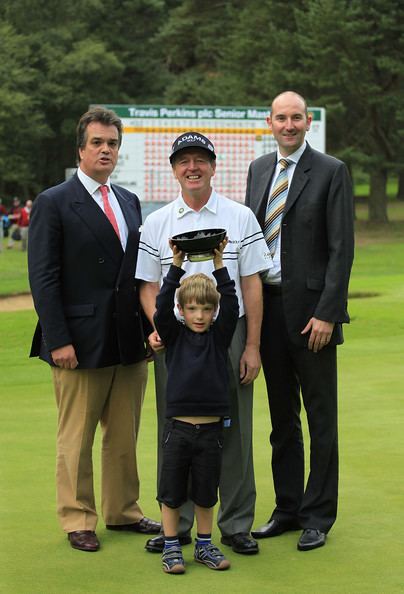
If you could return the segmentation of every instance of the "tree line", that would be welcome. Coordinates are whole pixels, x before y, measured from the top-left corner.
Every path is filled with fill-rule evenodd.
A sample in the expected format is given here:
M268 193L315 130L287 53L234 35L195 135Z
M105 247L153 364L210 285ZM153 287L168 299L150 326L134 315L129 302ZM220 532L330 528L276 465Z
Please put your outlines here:
M75 159L74 129L79 116L93 103L268 105L272 97L285 89L293 89L305 96L309 104L326 107L327 113L327 151L344 160L352 171L362 170L370 179L369 220L376 222L387 222L387 180L393 176L399 179L399 197L404 200L404 104L403 100L404 62L404 3L398 0L296 0L290 3L278 0L72 0L63 3L58 0L1 0L0 10L0 194L5 198L17 193L25 198L34 196L40 189L60 182Z

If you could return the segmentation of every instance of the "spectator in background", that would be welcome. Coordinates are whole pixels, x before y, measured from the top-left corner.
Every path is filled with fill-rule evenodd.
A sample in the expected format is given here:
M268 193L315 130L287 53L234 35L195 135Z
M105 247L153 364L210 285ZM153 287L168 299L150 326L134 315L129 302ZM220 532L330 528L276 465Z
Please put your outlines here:
M30 218L30 214L32 206L32 200L28 199L25 204L21 211L20 217L18 223L21 239L21 247L22 251L26 251L27 249L28 235L28 231Z
M4 229L3 224L4 226L4 221L8 218L7 215L7 210L3 204L2 205L2 200L0 197L0 252L2 251L3 247Z
M8 216L11 224L9 229L8 242L8 249L12 249L14 244L13 233L19 231L19 222L21 214L22 209L20 200L18 197L14 197L12 203Z

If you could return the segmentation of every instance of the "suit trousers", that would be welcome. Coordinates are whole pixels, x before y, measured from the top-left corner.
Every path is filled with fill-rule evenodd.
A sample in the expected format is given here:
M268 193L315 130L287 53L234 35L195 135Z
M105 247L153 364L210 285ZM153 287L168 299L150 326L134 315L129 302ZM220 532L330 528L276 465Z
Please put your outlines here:
M136 447L141 411L147 380L147 363L143 361L128 366L116 365L98 369L66 370L52 367L58 414L57 455L57 511L61 525L65 532L80 530L96 530L97 516L94 494L92 454L93 440L99 422L102 432L101 472L101 501L102 513L105 523L117 525L137 522L144 516L137 502L139 495L139 481L137 469Z
M281 295L272 295L264 292L264 314L261 341L261 356L267 388L272 428L270 439L272 447L272 469L276 501L276 507L271 518L298 520L303 529L310 528L328 532L336 519L338 490L337 384L336 346L328 346L316 353L303 346L298 346L292 342L286 328L285 317ZM302 398L306 412L310 437L310 467L306 486L303 437L300 416Z
M245 347L246 333L246 320L243 316L238 322L229 350L229 366L228 364L231 426L224 429L224 438L221 475L219 486L219 493L220 505L217 518L219 528L222 534L228 536L241 532L249 533L253 522L256 496L253 462L252 431L253 397L253 384L241 386L239 376L239 362ZM163 352L155 357L155 374L158 423L158 477L160 476L162 460L162 451L161 446L165 421L166 402L165 397L167 374L165 364L165 356ZM183 535L189 533L193 525L194 511L190 500L180 508L179 534Z

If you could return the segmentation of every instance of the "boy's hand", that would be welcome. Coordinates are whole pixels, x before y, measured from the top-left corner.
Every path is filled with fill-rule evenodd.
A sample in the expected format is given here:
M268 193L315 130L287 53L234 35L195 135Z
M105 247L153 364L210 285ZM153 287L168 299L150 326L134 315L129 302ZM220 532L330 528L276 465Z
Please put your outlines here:
M169 240L169 245L173 252L173 265L178 267L181 268L185 258L185 252L181 251L176 245L175 246L170 238Z
M150 346L153 351L157 353L162 352L165 348L163 342L158 334L158 333L155 329L148 337L148 341Z
M213 258L215 270L222 268L223 268L223 258L222 258L224 250L228 242L228 237L226 236L224 240L219 244L218 248L214 250L214 258Z

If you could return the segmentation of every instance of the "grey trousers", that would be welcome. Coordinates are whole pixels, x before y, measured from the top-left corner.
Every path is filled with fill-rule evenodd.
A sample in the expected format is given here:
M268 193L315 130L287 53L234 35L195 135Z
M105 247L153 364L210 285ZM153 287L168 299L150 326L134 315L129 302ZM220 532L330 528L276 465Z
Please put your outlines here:
M222 534L228 536L238 533L249 533L253 522L256 496L253 462L252 435L253 391L253 385L241 386L239 379L239 362L244 349L246 337L246 320L243 316L238 322L229 351L229 385L231 426L224 429L224 441L221 476L219 487L220 506L218 512L218 525ZM162 456L161 451L162 436L165 418L165 400L166 378L165 353L155 356L155 378L158 424L158 477L160 476ZM189 533L193 524L193 503L189 501L181 507L179 530L180 535Z

